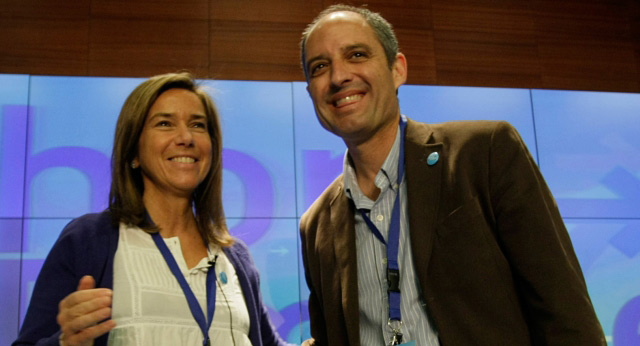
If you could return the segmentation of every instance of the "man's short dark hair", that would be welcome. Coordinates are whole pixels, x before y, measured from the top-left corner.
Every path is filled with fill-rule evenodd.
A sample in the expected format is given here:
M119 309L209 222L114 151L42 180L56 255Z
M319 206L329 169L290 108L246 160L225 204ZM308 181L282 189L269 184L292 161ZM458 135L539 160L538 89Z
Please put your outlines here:
M311 32L320 19L331 13L344 11L357 13L363 17L373 30L382 46L385 52L389 68L391 68L399 51L397 39L393 30L392 25L379 14L363 7L357 7L341 4L337 4L329 7L322 11L306 28L303 32L300 44L301 54L301 63L306 79L308 79L308 74L307 67L305 62L306 58L306 42Z

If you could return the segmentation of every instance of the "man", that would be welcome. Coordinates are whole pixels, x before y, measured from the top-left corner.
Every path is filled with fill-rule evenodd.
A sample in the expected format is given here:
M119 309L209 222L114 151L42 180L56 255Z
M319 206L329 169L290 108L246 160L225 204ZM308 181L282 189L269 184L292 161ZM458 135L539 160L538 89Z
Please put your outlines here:
M469 122L428 125L404 119L400 112L396 91L407 79L407 60L399 51L392 28L382 17L365 9L338 5L323 11L304 33L301 45L302 64L318 119L324 128L342 138L347 146L343 174L334 181L301 218L302 248L306 277L310 291L309 304L312 338L305 345L385 345L389 344L430 345L606 345L603 334L590 301L582 273L556 204L538 169L517 132L506 122Z

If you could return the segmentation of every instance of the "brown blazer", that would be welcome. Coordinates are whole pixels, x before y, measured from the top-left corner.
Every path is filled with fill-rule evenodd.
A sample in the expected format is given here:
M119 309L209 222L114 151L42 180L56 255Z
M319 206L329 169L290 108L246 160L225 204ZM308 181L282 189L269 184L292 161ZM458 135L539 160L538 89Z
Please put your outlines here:
M458 122L428 125L409 120L405 143L405 157L410 233L416 273L429 314L438 332L441 345L607 345L587 292L585 281L569 237L554 200L534 161L516 130L506 122ZM302 217L300 227L306 279L310 290L309 305L312 335L316 345L360 345L358 289L353 204L344 193L342 175L331 184ZM426 163L427 156L434 151L440 154L439 162L431 166Z

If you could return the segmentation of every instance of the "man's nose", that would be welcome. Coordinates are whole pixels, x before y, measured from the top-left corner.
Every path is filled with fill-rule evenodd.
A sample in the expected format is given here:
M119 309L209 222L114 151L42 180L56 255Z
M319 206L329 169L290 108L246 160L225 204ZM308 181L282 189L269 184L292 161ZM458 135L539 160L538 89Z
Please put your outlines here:
M339 60L335 60L337 61L332 62L330 71L331 75L331 83L336 86L341 86L347 82L352 81L352 74L351 69L348 63Z

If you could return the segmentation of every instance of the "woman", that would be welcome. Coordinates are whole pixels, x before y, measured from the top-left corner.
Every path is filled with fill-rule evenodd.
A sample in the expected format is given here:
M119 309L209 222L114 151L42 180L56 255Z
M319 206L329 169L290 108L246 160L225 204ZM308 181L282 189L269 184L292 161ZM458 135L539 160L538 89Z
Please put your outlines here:
M271 325L259 291L258 273L244 244L230 236L226 226L221 196L222 150L220 126L217 112L211 99L187 73L157 75L140 84L125 101L117 123L112 158L112 180L109 209L103 213L83 215L66 226L47 258L36 282L30 305L19 336L14 345L30 344L55 345L162 345L284 345Z

